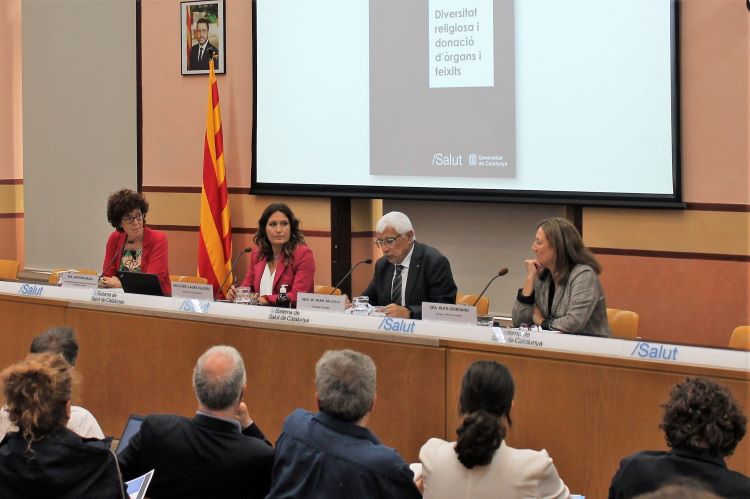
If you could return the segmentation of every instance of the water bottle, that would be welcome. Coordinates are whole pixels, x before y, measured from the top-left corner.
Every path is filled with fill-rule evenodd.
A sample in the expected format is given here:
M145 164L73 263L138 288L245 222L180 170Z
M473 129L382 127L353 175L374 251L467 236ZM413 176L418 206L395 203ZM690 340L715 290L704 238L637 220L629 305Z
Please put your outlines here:
M279 308L291 308L291 303L289 298L287 294L287 284L282 284L280 288L280 292L278 293L276 301L276 306Z

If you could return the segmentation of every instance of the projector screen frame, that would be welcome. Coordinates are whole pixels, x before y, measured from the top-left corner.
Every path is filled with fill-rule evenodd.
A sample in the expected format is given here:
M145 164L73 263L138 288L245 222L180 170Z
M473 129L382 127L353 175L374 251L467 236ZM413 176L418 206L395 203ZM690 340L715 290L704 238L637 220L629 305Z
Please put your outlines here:
M593 192L506 189L453 189L449 188L376 186L276 183L261 182L257 181L257 33L257 0L252 1L253 84L252 92L253 114L251 152L251 183L248 194L253 195L303 196L310 197L382 199L401 199L435 201L455 201L568 205L577 206L601 206L647 208L686 209L682 197L682 145L680 99L680 44L679 27L680 23L679 0L670 0L670 78L671 104L672 194Z

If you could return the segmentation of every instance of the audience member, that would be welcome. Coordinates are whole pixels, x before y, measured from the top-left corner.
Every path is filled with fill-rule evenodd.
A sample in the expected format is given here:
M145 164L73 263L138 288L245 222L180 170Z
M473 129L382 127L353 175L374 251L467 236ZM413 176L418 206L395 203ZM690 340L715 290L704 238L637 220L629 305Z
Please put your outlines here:
M702 483L709 490L722 497L729 498L750 498L750 479L741 473L728 469L723 458L731 455L746 432L747 419L727 388L704 378L690 378L672 388L670 399L664 405L664 413L660 427L664 432L670 451L642 451L624 458L612 480L609 492L609 499L629 498L654 491L678 478L689 477Z
M722 499L720 497L709 491L703 483L687 478L678 478L673 481L662 486L655 491L637 496L634 499Z
M413 498L421 496L413 481L413 473L395 450L382 445L375 435L366 428L376 395L376 367L371 357L351 350L327 351L316 364L316 383L319 412L315 414L298 408L284 422L283 431L277 442L272 485L268 498L315 498L338 499L367 498Z
M154 475L148 490L148 496L153 499L168 498L204 498L208 497L227 498L263 498L269 490L273 457L273 449L250 416L246 405L242 400L246 382L245 368L239 352L231 346L213 346L197 360L193 375L193 384L198 402L198 411L193 418L171 415L150 415L145 418L139 432L131 438L128 447L118 456L124 479L129 480L155 468Z
M370 305L380 306L385 314L392 317L422 319L422 302L455 303L457 289L448 259L436 249L416 241L414 229L408 217L401 212L389 212L380 219L376 225L376 237L374 244L382 249L383 255L376 263L372 280L361 295L368 296Z
M509 497L570 498L569 490L561 480L551 459L545 450L539 451L512 448L505 443L506 427L512 424L510 414L514 396L514 383L510 371L503 365L493 361L477 361L470 366L463 377L459 403L459 409L463 419L457 431L457 442L449 442L436 438L431 439L421 448L420 457L422 464L422 484L425 499L473 499Z
M30 353L50 353L61 354L71 367L75 367L77 362L79 347L75 334L72 328L65 326L50 329L34 338L31 345ZM103 439L105 436L95 418L89 411L82 407L73 405L67 423L68 428L84 438L94 438ZM8 431L16 431L16 427L11 422L6 408L2 407L0 411L0 441Z
M25 360L4 370L0 375L4 399L11 422L18 426L18 431L8 433L0 443L0 496L5 499L26 498L125 498L124 489L115 458L110 449L111 440L84 439L65 427L69 417L72 388L71 366L57 353L30 354Z
M537 325L547 330L602 336L611 336L607 315L604 292L598 277L601 272L601 266L588 248L586 248L578 231L572 223L562 218L549 218L540 222L531 248L535 255L535 259L525 261L526 275L524 285L518 292L512 315L513 325L517 327L524 323Z

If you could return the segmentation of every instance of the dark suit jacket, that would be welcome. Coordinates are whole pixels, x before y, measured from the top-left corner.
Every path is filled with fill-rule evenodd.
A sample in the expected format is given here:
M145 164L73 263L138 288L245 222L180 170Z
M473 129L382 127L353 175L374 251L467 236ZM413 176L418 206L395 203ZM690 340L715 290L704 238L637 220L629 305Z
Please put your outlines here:
M405 294L405 305L411 310L413 318L422 319L422 302L455 303L457 288L455 284L449 262L438 250L420 242L415 241L407 278ZM369 297L370 304L376 306L384 306L391 303L391 287L395 266L382 256L376 263L373 279L362 294Z
M154 468L154 475L146 495L153 499L178 497L183 498L263 498L269 492L274 453L273 449L255 423L240 433L239 427L229 422L198 414L191 419L174 415L150 415L144 421L139 432L131 439L128 446L118 458L124 480L130 480Z
M189 70L209 70L209 59L210 61L209 53L214 52L212 53L218 54L218 50L209 42L207 42L202 56L199 61L198 56L200 47L197 43L191 47L189 59ZM219 58L217 57L214 68L218 71L219 69Z
M646 451L636 453L623 459L618 470L612 480L609 492L609 499L629 498L657 490L662 486L681 478L688 478L703 483L707 489L724 498L750 498L750 479L740 473L728 469L722 458L691 450L675 448L668 452L660 451Z

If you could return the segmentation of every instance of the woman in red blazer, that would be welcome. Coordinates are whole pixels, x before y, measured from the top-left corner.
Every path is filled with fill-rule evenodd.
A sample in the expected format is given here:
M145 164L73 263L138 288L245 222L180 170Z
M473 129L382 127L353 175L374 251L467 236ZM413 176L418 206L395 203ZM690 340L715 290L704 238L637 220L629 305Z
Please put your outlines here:
M314 289L315 262L312 251L304 244L304 237L300 229L300 222L285 203L273 203L266 208L259 219L258 231L253 239L256 246L249 259L248 268L241 286L250 287L252 292L260 293L259 301L261 305L276 305L276 301L282 285L286 284L287 294L293 307L296 306L297 293L302 292L312 293ZM234 287L228 293L229 300L234 298Z
M118 271L132 271L157 274L160 282L163 293L167 296L171 296L171 284L168 267L168 245L166 236L162 233L151 229L145 226L145 218L149 205L141 194L128 189L124 189L112 194L108 199L107 214L108 220L116 230L109 237L107 242L100 285L107 288L118 288L122 287L119 279L116 275Z

